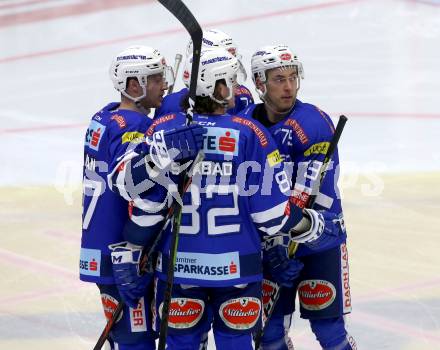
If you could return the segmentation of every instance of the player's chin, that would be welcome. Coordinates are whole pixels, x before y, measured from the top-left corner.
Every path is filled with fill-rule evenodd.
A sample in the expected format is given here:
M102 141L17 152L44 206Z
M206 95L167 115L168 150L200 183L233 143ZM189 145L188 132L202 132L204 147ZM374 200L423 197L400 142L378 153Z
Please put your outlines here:
M288 109L292 106L294 102L294 98L293 97L289 97L287 98L281 98L280 103L280 107L281 105L282 109Z
M153 108L159 108L161 105L163 100L163 96L160 96L156 99L155 99Z

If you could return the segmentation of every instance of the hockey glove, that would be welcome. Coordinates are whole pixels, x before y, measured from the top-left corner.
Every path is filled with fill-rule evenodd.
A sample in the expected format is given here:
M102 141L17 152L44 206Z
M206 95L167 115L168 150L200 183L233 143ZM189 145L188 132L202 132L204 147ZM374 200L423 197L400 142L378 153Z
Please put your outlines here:
M303 212L304 216L310 223L309 229L303 232L299 232L294 229L290 230L289 234L292 241L298 243L304 243L309 248L314 250L319 249L324 249L331 246L338 240L340 235L345 233L345 227L343 221L342 215L339 216L331 212L318 210L318 211L311 209L304 209Z
M139 269L139 264L142 251L141 247L133 245L125 241L108 246L111 251L113 273L116 285L123 301L132 308L136 308L141 297L145 295L148 286L152 280L153 274L148 272L141 275Z
M150 146L150 152L151 160L161 169L165 169L174 161L178 162L183 160L195 158L199 151L203 146L203 135L208 131L204 128L196 124L190 124L192 125L177 128L166 132L162 131L155 132L152 136L146 139L146 143Z
M265 260L270 274L275 282L283 286L288 287L292 287L294 282L298 277L303 267L303 263L296 259L289 259L287 249L287 247L283 245L276 245L264 252L266 256L264 260Z

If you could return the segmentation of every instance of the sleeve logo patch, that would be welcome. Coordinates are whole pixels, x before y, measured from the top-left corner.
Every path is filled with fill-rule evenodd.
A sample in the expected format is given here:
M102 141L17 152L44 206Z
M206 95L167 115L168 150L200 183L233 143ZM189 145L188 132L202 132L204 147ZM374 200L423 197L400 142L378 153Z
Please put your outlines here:
M140 132L134 131L136 132L125 132L122 136L122 144L134 142L132 143L141 143L143 140L144 134Z
M105 126L98 122L94 120L92 120L86 133L85 141L85 145L94 150L97 151L99 150L99 145L106 128Z
M84 275L95 276L100 276L101 251L97 249L93 249L81 248L80 257L80 262L79 266L80 270L80 274Z
M313 154L326 154L330 144L329 142L322 142L314 144L310 147L304 152L304 156L309 156Z
M279 151L278 149L272 152L267 155L267 159L270 166L271 167L273 167L278 164L281 163L282 159Z

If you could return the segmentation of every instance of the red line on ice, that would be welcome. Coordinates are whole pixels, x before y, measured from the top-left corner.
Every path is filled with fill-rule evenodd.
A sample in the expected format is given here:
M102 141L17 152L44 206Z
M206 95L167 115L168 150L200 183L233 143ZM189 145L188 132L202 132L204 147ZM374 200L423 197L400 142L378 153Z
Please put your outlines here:
M341 114L345 114L348 118L353 117L373 117L378 118L382 117L387 118L401 118L424 119L440 119L440 113L423 113L401 112L346 112ZM330 113L331 116L336 117L342 113Z
M77 272L58 266L49 263L45 261L40 260L27 256L18 254L8 250L0 248L0 259L4 263L10 264L23 269L28 270L34 271L38 273L48 273L59 277L63 277L69 279L73 279L77 280L79 277L79 271Z
M19 3L15 3L7 4L0 5L0 10L15 8L20 7L25 7L25 6L37 4L49 2L53 2L53 0L30 0L28 1L24 1Z
M64 17L76 16L90 13L99 12L111 9L139 5L143 5L147 3L150 3L154 0L126 0L122 1L118 0L104 0L100 1L82 1L78 3L62 6L57 6L50 8L40 9L36 10L36 9L25 12L9 14L0 16L0 28L3 27L15 26L25 24L56 19Z

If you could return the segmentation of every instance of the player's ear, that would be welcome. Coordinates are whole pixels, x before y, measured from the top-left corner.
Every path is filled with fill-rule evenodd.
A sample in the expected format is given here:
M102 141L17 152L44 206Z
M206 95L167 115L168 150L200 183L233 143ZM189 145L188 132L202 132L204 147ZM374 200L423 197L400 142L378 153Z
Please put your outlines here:
M137 79L135 78L129 78L127 81L127 86L126 90L131 96L133 92L134 96L142 90L140 85Z

